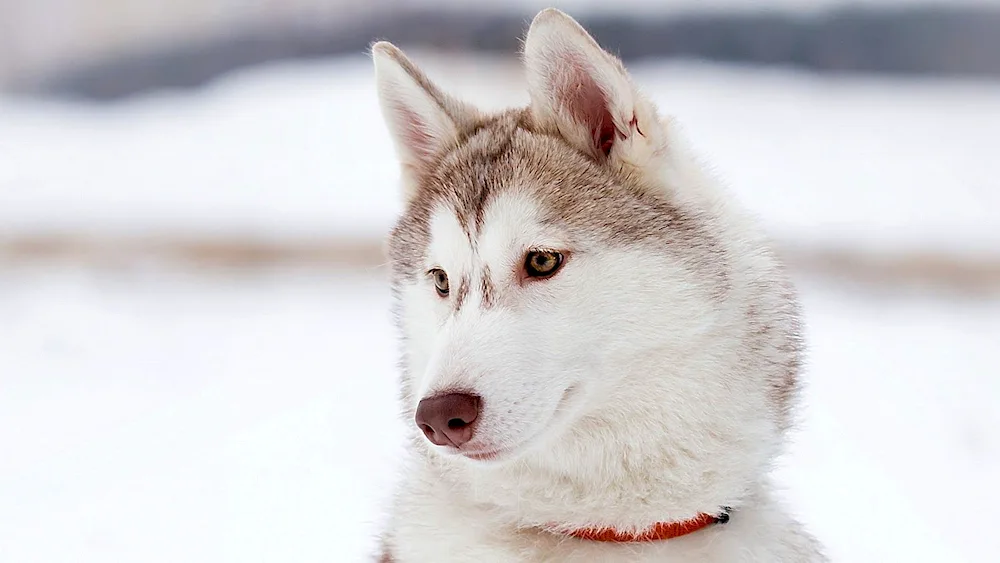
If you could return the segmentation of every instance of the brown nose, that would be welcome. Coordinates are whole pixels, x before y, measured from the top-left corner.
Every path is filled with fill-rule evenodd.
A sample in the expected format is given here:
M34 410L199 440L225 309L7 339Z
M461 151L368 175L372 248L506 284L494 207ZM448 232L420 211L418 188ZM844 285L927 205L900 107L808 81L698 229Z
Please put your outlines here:
M470 441L473 434L473 427L480 411L480 397L463 393L451 393L421 400L416 410L415 421L430 442L440 446L451 445L458 447Z

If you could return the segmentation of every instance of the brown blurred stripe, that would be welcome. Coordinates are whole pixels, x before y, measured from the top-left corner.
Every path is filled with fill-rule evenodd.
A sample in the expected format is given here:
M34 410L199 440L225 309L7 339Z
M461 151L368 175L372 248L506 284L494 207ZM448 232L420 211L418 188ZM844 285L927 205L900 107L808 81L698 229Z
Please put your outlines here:
M813 276L823 277L867 285L928 288L939 289L966 294L987 295L1000 295L1000 249L977 256L951 254L937 251L903 251L895 253L875 252L846 248L801 247L791 248L786 246L781 249L785 260L794 271Z
M148 262L195 268L215 266L248 268L302 265L314 267L347 268L376 268L384 263L384 254L381 242L372 240L328 239L280 241L243 238L200 238L166 237L108 238L65 235L38 235L0 238L0 263L72 263L94 266Z
M287 267L375 270L386 265L383 244L378 240L337 238L279 241L240 237L228 238L141 237L133 238L106 238L64 235L28 235L0 238L0 265L37 264L73 264L92 267L116 267L138 264L161 264L190 269L213 268L240 268L245 269ZM836 248L817 246L781 245L781 254L795 273L879 286L918 286L972 294L1000 294L1000 249L980 256L964 256L932 251L878 253L852 248Z

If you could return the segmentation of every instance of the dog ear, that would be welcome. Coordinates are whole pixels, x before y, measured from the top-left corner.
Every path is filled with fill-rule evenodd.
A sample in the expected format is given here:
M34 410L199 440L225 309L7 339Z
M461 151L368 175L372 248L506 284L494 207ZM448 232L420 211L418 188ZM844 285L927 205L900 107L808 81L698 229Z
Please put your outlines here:
M523 53L527 74L533 117L544 126L557 131L575 147L601 161L618 158L629 161L635 134L644 135L660 125L654 107L640 96L620 61L602 49L592 37L571 17L556 9L548 9L539 13L532 22L525 40Z
M427 173L439 155L458 141L460 128L477 114L474 109L446 95L435 85L396 47L390 43L381 41L372 46L378 96L383 116L395 144L403 171L404 196L407 200L413 196L420 176Z

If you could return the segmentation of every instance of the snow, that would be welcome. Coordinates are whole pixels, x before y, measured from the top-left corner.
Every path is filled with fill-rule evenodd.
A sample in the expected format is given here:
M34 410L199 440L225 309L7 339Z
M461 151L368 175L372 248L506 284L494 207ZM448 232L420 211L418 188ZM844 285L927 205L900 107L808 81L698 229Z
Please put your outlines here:
M351 234L370 224L381 231L394 209L393 186L397 170L356 141L359 133L377 143L389 143L379 123L373 121L378 111L371 99L371 88L361 82L361 65L355 63L271 70L260 77L237 77L199 96L165 94L122 107L99 108L18 101L0 105L0 232L80 232L93 235L135 235L184 232L212 236L250 235L271 238Z
M387 310L388 292L381 274L295 272L190 274L157 270L127 273L9 269L0 278L0 450L0 561L82 562L97 561L360 561L371 550L399 464L403 429L395 408L395 343ZM996 402L1000 303L950 303L927 300L886 300L854 295L802 280L811 356L802 426L777 476L794 511L826 542L836 561L985 561L1000 548L989 519L978 517L1000 501L1000 437Z
M4 274L0 298L0 450L0 561L84 562L89 561L359 561L369 547L381 506L378 500L392 479L398 458L393 342L389 331L385 288L375 280L288 274L208 280L163 272L108 277L72 271L31 271Z
M1000 412L996 407L1000 392L995 366L1000 365L1000 301L963 301L893 298L849 294L801 279L807 331L808 361L803 420L793 448L781 471L797 509L827 544L835 561L986 561L1000 550L1000 541L981 517L1000 499L1000 431Z
M82 106L0 98L0 234L67 232L97 236L144 235L181 232L203 236L251 236L263 238L378 237L386 230L399 209L396 167L389 158L390 145L374 98L370 63L362 58L328 62L287 64L230 75L199 95L164 93L117 106ZM788 71L768 71L685 63L651 63L635 67L636 79L664 110L677 116L695 145L745 204L758 213L777 237L800 244L995 254L1000 248L1000 192L996 187L995 135L1000 129L1000 84L822 77ZM526 101L519 69L504 59L468 59L414 54L440 83L489 109Z

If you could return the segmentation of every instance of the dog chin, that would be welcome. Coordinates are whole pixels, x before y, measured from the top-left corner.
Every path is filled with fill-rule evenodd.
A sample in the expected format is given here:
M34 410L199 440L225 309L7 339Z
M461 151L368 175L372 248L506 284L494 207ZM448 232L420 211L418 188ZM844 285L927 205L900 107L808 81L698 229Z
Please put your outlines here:
M451 446L431 446L432 450L437 454L449 459L463 461L472 465L495 465L504 463L518 457L525 449L523 445L512 447L496 448L485 445L473 445L469 447L458 448Z
M499 449L497 450L489 450L470 452L458 452L459 454L475 463L481 463L492 464L501 463L510 459L514 456L516 452L506 449Z
M433 450L444 457L464 461L472 465L499 465L513 460L522 456L531 449L535 443L539 441L539 435L515 445L503 447L496 447L486 443L467 444L460 448L450 446L440 447L432 446Z

